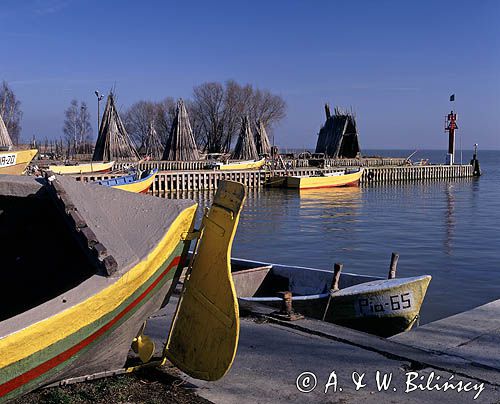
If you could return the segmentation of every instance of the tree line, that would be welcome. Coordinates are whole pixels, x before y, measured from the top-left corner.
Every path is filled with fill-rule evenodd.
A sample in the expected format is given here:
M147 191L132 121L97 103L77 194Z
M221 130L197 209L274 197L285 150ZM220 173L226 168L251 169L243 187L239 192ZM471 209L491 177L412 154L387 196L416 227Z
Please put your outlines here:
M241 129L241 118L246 115L254 125L259 119L269 131L286 115L286 103L281 96L273 94L269 91L256 88L249 84L241 85L232 80L223 83L215 82L207 82L194 87L192 99L184 100L198 147L206 153L225 153L230 151L231 145ZM128 108L123 115L124 124L129 134L140 150L145 145L150 132L150 124L153 124L163 143L166 143L175 116L176 104L172 97L168 97L159 102L145 101L139 101Z
M209 153L225 153L230 151L231 145L240 131L242 117L247 116L252 125L260 120L269 132L286 114L286 104L283 98L266 90L256 88L249 84L241 85L232 79L224 83L216 82L206 82L193 88L192 98L185 101L196 142L200 150ZM122 117L127 131L139 150L145 148L152 124L160 137L162 144L166 144L176 112L176 103L173 97L168 97L158 102L144 100L138 101L125 110ZM90 153L93 143L92 128L88 106L84 102L73 99L64 113L63 136L60 141L64 142L67 155ZM12 140L16 145L19 141L22 114L21 103L4 80L0 88L0 111Z

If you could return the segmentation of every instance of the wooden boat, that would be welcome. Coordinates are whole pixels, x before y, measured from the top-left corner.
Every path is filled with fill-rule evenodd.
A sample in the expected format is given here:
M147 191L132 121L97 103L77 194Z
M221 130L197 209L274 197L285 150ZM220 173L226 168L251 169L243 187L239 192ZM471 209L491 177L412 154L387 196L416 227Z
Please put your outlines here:
M279 308L283 299L277 296L277 292L291 291L294 310L300 314L385 337L409 330L418 320L420 311L431 277L428 275L396 279L387 279L342 272L339 279L339 290L331 291L334 272L311 268L273 264L262 262L237 259L232 261L233 279L239 300L244 304L259 303Z
M50 165L48 170L56 174L66 175L77 174L81 174L102 173L111 171L114 165L114 161L109 162L93 162L85 164L69 165Z
M0 151L0 174L21 175L32 160L39 151L36 149L31 149L27 150L20 150Z
M257 160L239 161L226 163L218 162L211 163L210 168L213 168L221 170L255 170L259 169L264 166L266 159L262 158L263 159Z
M229 254L245 193L241 184L222 181L212 206L203 219L200 232L193 229L197 204L187 200L173 200L166 204L160 199L77 182L71 178L58 176L55 180L30 177L1 176L0 181L0 242L2 246L2 292L0 296L0 401L8 400L44 385L86 380L134 370L141 366L128 366L126 362L131 345L145 365L162 364L167 358L191 376L214 381L227 373L235 355L239 329L237 302L230 274ZM183 267L190 240L198 238L196 255L191 261L189 275L176 312L166 348L161 358L151 363L155 345L143 332L146 319L167 303ZM211 350L202 350L199 346L210 346ZM217 320L221 315L224 319L223 323Z
M361 168L356 171L352 172L346 170L327 173L322 172L316 175L304 176L286 176L286 185L288 188L307 189L327 188L349 186L358 186L361 177L363 173L363 169Z
M135 193L147 193L155 178L158 172L158 169L152 169L148 171L139 172L129 175L117 177L110 179L100 180L93 183Z

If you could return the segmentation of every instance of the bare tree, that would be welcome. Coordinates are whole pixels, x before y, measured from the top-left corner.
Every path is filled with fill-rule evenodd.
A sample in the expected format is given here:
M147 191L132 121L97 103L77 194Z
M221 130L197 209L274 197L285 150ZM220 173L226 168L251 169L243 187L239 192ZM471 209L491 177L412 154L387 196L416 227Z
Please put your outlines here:
M240 131L241 116L247 115L253 126L258 121L262 122L268 130L272 130L272 126L285 116L286 104L282 97L273 94L266 90L255 89L249 84L242 86L231 80L222 85L216 82L204 83L194 88L194 98L192 103L188 104L188 108L197 142L208 152L228 152L234 139Z
M69 107L65 110L65 118L63 130L67 147L67 155L73 155L80 153L88 153L92 140L92 127L90 123L90 114L85 102L80 102L79 105L77 100L72 100Z
M123 121L127 132L139 150L144 148L150 131L150 126L152 122L154 122L157 116L157 106L154 102L141 100L141 101L134 103L123 115Z
M200 132L197 137L203 142L205 149L209 152L218 152L223 151L227 142L224 132L224 121L223 117L224 113L224 88L220 83L214 82L208 82L195 87L193 91L194 96L192 113L196 116L198 123L197 128Z
M92 127L90 117L90 113L87 106L85 102L81 102L80 107L79 121L80 139L80 153L91 153L92 149L93 140L92 135Z
M21 130L21 121L22 117L21 104L12 90L4 80L0 87L0 114L3 119L8 132L14 144L18 144Z
M163 146L166 144L168 135L171 129L173 121L175 117L176 109L176 103L172 97L168 97L159 102L146 101L144 100L134 103L131 107L127 109L123 117L124 124L128 133L140 151L145 152L149 141L148 137L152 134L151 125L154 125L154 130L161 141Z

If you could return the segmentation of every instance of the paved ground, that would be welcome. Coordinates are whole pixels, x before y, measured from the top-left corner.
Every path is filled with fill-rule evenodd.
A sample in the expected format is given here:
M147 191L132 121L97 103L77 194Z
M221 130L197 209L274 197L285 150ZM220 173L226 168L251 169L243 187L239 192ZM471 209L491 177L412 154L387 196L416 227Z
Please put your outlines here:
M500 374L496 369L477 365L458 357L431 353L398 343L313 320L301 320L292 324L268 322L265 318L265 308L258 318L242 318L239 348L233 367L224 378L216 382L207 382L186 378L198 395L215 403L274 403L283 401L295 403L313 402L340 403L372 402L415 403L456 403L467 402L500 403ZM171 313L177 302L172 301L170 305L149 322L147 335L164 340L169 328ZM315 373L316 387L309 393L300 392L296 385L298 376L304 372ZM309 374L302 377L299 384L303 390L311 389L315 378ZM387 389L377 387L377 371L381 377L393 377ZM334 383L333 371L337 379L336 391L331 385L325 395L325 386L329 379ZM446 381L453 384L457 389L442 390ZM471 391L457 391L459 384ZM353 378L362 386L357 390ZM426 386L434 371L433 380ZM497 349L496 356L500 355Z
M422 326L410 333L401 334L392 338L391 340L428 350L444 353L466 359L482 365L495 368L500 372L500 299L468 311Z

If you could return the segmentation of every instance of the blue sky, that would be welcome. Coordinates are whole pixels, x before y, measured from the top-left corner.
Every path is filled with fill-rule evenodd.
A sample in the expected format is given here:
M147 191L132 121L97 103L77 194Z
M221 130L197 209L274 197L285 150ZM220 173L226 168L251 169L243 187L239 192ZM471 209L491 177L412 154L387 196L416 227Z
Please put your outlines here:
M449 95L455 92L460 132L465 147L476 142L484 149L500 149L500 1L204 1L172 2L166 1L2 0L0 10L0 80L5 79L13 88L23 105L23 138L61 137L64 110L73 98L86 101L91 108L93 123L96 119L95 88L104 92L116 85L119 107L124 108L141 99L159 100L167 96L190 98L194 85L207 81L223 81L230 79L268 89L284 97L288 105L288 115L274 130L276 143L287 147L314 147L319 126L324 122L323 102L355 109L363 148L447 148L442 119L450 108Z

